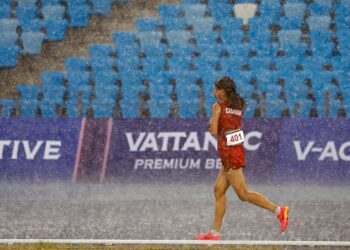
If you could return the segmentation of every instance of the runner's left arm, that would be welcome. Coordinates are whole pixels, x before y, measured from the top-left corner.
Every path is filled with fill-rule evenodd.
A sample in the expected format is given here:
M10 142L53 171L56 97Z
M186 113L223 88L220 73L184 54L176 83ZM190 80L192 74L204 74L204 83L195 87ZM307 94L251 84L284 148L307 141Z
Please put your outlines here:
M212 117L210 118L209 127L209 131L212 136L216 136L217 135L218 125L220 115L221 111L221 108L219 104L215 103L213 106L212 113Z

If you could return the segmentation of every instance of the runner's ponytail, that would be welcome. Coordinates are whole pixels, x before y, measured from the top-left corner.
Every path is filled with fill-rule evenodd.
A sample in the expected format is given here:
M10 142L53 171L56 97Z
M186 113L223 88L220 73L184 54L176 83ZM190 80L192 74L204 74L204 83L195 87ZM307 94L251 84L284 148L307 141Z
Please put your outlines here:
M241 110L243 111L246 107L246 103L243 97L242 98L238 92L237 92L235 83L234 82L231 78L227 77L223 77L218 80L217 80L215 84L216 88L224 90L227 96L229 104L230 107L236 109Z

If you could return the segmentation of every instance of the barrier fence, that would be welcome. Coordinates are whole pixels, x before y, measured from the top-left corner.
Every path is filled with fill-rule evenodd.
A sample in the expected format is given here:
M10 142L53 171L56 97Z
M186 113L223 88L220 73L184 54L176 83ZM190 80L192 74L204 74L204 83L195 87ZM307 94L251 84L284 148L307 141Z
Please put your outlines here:
M199 181L212 180L216 176L221 164L216 147L216 139L208 133L208 119L83 119L0 119L0 179L12 181L18 180L43 181L55 180L100 182L107 181ZM246 139L244 145L247 157L247 167L245 171L247 178L254 182L277 182L349 183L350 171L350 121L346 119L342 120L308 119L265 119L255 118L244 120L244 130Z

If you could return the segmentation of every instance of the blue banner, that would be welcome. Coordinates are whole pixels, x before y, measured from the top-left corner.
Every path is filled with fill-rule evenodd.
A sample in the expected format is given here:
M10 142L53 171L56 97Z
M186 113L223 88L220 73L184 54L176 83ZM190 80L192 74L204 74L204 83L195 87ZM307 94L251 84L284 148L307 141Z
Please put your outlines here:
M36 181L59 180L71 180L72 176L77 148L81 120L77 119L0 119L0 180L21 180Z

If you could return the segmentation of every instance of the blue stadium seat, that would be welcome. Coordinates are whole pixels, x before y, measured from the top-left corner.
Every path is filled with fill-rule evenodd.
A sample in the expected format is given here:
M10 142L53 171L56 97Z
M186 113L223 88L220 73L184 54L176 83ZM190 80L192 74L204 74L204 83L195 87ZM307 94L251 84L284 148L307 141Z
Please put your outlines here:
M201 32L212 31L215 25L215 21L214 18L205 17L203 18L196 18L192 20L189 20L189 22L192 26L195 32Z
M0 3L0 19L9 18L12 12L11 6L9 4L5 3Z
M137 20L136 18L135 25L136 27L139 32L150 31L157 31L157 30L159 26L159 20L155 18L138 18Z
M56 111L57 105L54 101L48 100L44 100L38 103L38 107L40 108L41 112L41 117L46 118L55 118L57 115Z
M224 43L224 45L234 45L241 44L243 40L243 32L242 32L238 30L228 30L224 29L226 30L222 30L221 35L221 37Z
M202 1L200 0L182 0L182 3L185 4L198 4Z
M151 74L155 74L159 72L164 70L165 58L162 56L149 56L141 60L141 64L143 67L143 71L148 73Z
M0 31L2 32L9 31L11 32L16 31L16 30L19 25L19 23L17 19L3 18L5 19L0 19Z
M250 99L246 100L246 105L247 105L245 110L244 113L244 117L247 118L252 118L254 117L255 111L255 110L260 107L259 106L257 102L253 99Z
M31 6L29 5L35 5L37 2L37 0L17 0L17 3L20 4Z
M210 4L208 8L211 15L213 17L219 22L224 19L228 19L232 18L233 8L233 6L229 3L216 3L212 2L212 4Z
M80 28L85 27L88 25L90 10L88 6L84 4L78 6L76 5L68 6L68 15L70 16L69 25L71 27L76 28Z
M71 118L84 117L87 115L88 110L90 106L90 104L87 98L90 94L91 93L87 90L88 89L84 90L81 89L76 92L71 92L72 95L70 100L67 101L67 106L66 104L67 110L67 116Z
M122 31L120 32L115 32L112 34L112 38L117 48L120 47L124 47L135 46L136 38L136 33L134 32Z
M11 46L15 45L18 39L18 34L14 31L0 31L0 46Z
M294 20L300 21L299 22L300 24L302 20L303 20L306 8L307 7L305 3L302 2L298 3L291 3L287 2L287 3L283 5L284 11L286 16Z
M301 27L301 22L300 20L291 18L284 16L279 19L278 23L281 30L289 30L300 29Z
M162 24L164 27L166 31L184 30L187 29L188 25L187 20L183 18L170 18L166 19L162 19Z
M162 20L164 20L168 18L179 17L183 12L182 5L170 4L159 4L158 7L158 11Z
M43 7L42 7L41 11L43 15L45 20L59 20L63 19L65 11L65 8L61 5L47 5Z
M98 71L93 74L93 78L95 82L95 88L109 87L111 86L116 87L116 82L118 78L118 74L114 72L102 71Z
M184 4L183 7L185 13L186 19L191 20L198 18L203 18L205 15L207 6L204 4Z
M272 18L267 17L263 16L265 17L260 17L250 18L248 21L249 26L249 30L248 34L252 44L259 45L264 45L269 43L270 42L271 34L270 27L273 23ZM236 18L238 19L236 20L242 20L240 19Z
M93 5L92 10L91 8L91 13L96 14L107 15L111 12L111 8L112 0L91 0L91 1Z
M266 98L266 110L265 117L272 118L278 118L282 117L283 112L287 107L285 103L280 99L278 99L278 97L274 95L269 95L271 94L267 93Z
M252 70L262 69L269 70L271 63L271 57L263 56L259 57L253 57L249 59L249 68Z
M307 21L309 27L311 31L314 30L326 31L330 28L329 27L331 20L329 16L319 16L313 15L315 16L310 16Z
M43 85L50 86L57 86L62 87L65 79L65 76L63 72L57 71L44 71L40 73L40 78L43 84Z
M41 52L41 48L44 38L44 34L40 32L24 32L26 33L22 33L21 38L23 42L23 48L22 53L35 54L40 54Z
M279 19L281 10L281 6L279 2L280 1L270 0L263 0L260 4L258 9L260 13L260 16L270 16L272 17L274 21Z
M140 40L141 45L142 47L149 46L156 46L160 47L161 45L160 41L162 37L162 33L160 32L155 31L151 32L139 32L138 36Z
M66 2L68 6L77 6L86 5L87 3L87 1L85 0L65 0L65 2Z
M88 86L90 78L89 73L85 72L77 72L71 71L73 72L67 72L68 88L72 88L75 89L76 87L79 88L82 86Z
M181 118L196 118L198 117L199 107L200 106L199 103L198 99L191 99L193 100L186 99L190 97L189 96L185 97L183 98L185 99L178 99L179 108L178 111L178 116Z
M139 114L139 110L138 106L139 106L138 98L134 98L136 99L122 99L120 103L120 105L122 113L123 118L137 118Z
M159 100L155 98L151 98L148 103L149 103L149 107L152 119L153 118L168 118L170 113L171 105L172 104L170 98L166 99L163 99Z
M330 11L332 7L332 1L315 0L310 4L309 9L311 13L311 15L325 15L325 16L330 14Z
M51 5L57 5L61 3L61 0L41 0L41 2L42 6Z
M20 50L18 46L1 46L0 44L0 67L7 68L15 67L17 63L17 60Z
M312 101L308 100L304 100L299 102L300 110L299 109L300 114L299 118L309 118L310 116L310 112L313 105Z
M300 58L296 56L285 56L281 57L275 57L273 60L273 62L277 70L286 71L295 71L297 68L297 66L300 62Z
M191 37L191 33L188 31L180 30L174 31L176 30L167 32L166 36L170 46L177 45L185 45L189 44L189 41Z
M64 61L65 66L68 72L69 71L86 71L88 64L88 62L86 58L82 57L69 57L71 58L66 58Z
M25 21L27 22L33 20L37 17L38 11L37 7L32 5L26 6L28 5L22 4L18 4L16 8L16 18L20 21Z
M20 25L22 29L22 32L40 32L43 26L43 21L40 19L33 19L35 20L26 21L22 21L21 20Z
M213 31L210 31L206 32L199 32L195 33L195 38L197 42L197 45L210 45L214 46L218 45L217 42L217 33Z
M89 50L90 58L103 58L107 57L111 55L113 51L113 47L109 44L94 44L89 46Z
M0 99L0 118L7 118L11 117L13 109L17 106L15 101L14 100L6 99Z
M333 33L329 31L325 32L310 31L310 37L312 41L312 50L314 55L316 55L330 57L332 56L333 48L334 50L334 45L332 41L333 35Z
M68 24L66 20L47 20L45 21L46 33L46 39L50 41L60 41L64 40L65 34Z
M298 29L296 30L283 30L278 33L279 41L282 46L283 47L287 45L296 45L300 44L300 40L302 35L301 31Z
M18 85L17 84L16 89L19 94L22 103L23 102L27 102L34 101L34 102L38 100L39 90L39 86L37 85Z

